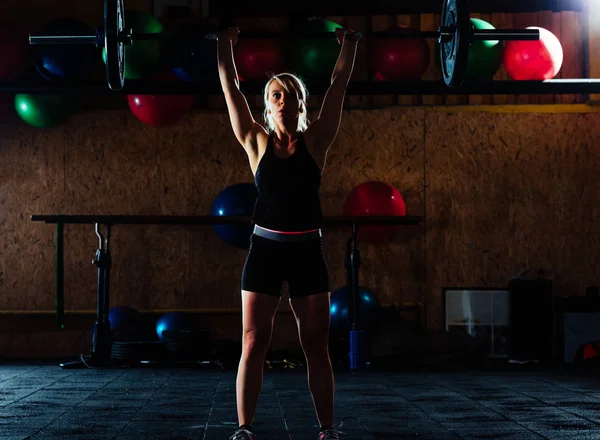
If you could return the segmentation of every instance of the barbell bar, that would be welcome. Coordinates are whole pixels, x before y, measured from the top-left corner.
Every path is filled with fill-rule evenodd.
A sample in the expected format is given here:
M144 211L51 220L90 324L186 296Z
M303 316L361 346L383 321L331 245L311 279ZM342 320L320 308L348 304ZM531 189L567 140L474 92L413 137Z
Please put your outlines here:
M449 87L456 87L462 85L465 79L468 60L468 49L472 41L481 40L499 41L504 40L539 40L539 30L532 29L475 30L470 21L467 0L443 0L441 23L437 31L371 32L368 37L416 38L437 38L440 45L440 58L444 83ZM94 44L98 47L104 47L106 51L106 70L108 86L112 90L121 90L125 83L125 46L133 44L137 41L175 38L176 34L162 33L136 33L126 29L124 4L122 0L104 0L104 27L99 27L94 35L65 35L61 36L49 35L30 35L29 41L31 45L48 44ZM245 32L241 35L250 38L273 38L283 34L260 32ZM320 33L309 33L300 38L334 38L335 32L324 32ZM208 33L203 36L208 39L215 39L218 34Z
M99 47L104 47L102 37L98 35L87 35L56 36L50 35L30 35L29 40L31 45L54 44L84 44L89 45L93 44ZM474 30L471 40L535 40L539 39L539 31L532 29L523 30ZM443 40L453 37L450 29L442 29L437 31L376 31L369 33L369 36L379 38L434 38ZM119 36L119 40L127 44L132 44L136 41L163 40L177 39L176 32L158 33L136 33L131 30ZM295 36L287 33L280 33L253 31L245 31L241 33L243 38L266 38L285 37L308 38L335 38L335 32L321 32ZM206 39L217 39L217 33L208 33L204 35Z

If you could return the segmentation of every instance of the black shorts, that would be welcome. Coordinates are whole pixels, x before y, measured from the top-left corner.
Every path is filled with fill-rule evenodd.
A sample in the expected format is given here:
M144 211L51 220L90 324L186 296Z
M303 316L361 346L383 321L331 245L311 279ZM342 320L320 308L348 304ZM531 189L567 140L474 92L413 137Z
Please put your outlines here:
M323 242L322 237L314 238L305 241L291 242L278 241L252 234L250 241L250 247L242 275L242 290L265 294L273 296L281 296L283 282L288 281L288 294L290 299L307 296L330 291L330 284L329 271L324 257Z

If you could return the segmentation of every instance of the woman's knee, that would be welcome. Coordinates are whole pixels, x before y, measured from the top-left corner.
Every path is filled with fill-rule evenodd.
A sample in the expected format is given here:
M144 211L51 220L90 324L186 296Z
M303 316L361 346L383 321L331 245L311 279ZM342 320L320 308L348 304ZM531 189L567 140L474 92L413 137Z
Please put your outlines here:
M270 330L260 330L253 329L243 331L243 337L242 346L243 352L246 357L265 357L271 342L271 334Z
M307 332L303 334L300 334L300 342L304 352L306 356L320 356L328 354L328 333L326 328L322 331L316 332L315 331Z

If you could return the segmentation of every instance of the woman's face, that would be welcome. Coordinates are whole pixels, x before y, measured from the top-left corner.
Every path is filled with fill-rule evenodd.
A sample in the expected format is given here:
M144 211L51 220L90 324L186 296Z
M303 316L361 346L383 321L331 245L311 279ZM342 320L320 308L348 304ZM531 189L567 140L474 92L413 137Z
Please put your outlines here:
M269 110L274 120L275 121L286 126L289 124L297 123L299 112L299 104L298 99L295 93L288 93L277 81L273 81L269 88Z

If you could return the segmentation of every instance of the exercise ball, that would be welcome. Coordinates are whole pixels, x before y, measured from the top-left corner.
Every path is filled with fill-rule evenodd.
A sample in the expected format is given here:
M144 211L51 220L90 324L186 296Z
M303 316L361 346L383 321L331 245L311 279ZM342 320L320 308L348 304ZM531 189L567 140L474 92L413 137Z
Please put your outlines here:
M163 126L175 124L191 111L195 101L194 95L172 95L161 94L157 95L128 95L127 98L129 107L133 115L139 120L145 124L153 126ZM172 72L155 75L152 79L163 81L176 80Z
M75 107L73 97L59 94L17 94L15 97L15 109L20 118L28 124L37 128L49 128L54 127L67 121L73 114Z
M155 74L162 68L162 43L158 40L141 40L125 46L125 69L124 74L126 79L139 79L146 78ZM163 33L164 28L160 21L146 11L130 10L125 10L125 25L127 29L132 29L134 33ZM106 50L103 48L102 57L106 64Z
M121 306L110 307L108 317L113 341L132 341L141 340L143 337L143 322L141 313L133 308L128 306Z
M160 341L165 342L171 341L178 338L176 337L177 333L185 331L192 331L192 323L190 318L186 313L175 311L173 312L169 312L159 317L156 323L156 332Z
M371 66L377 80L391 81L414 80L419 80L426 71L429 66L430 60L430 50L427 41L423 38L417 37L409 38L375 37L372 42L372 48L370 52L370 59ZM399 35L417 31L406 26L394 26L387 31Z
M203 37L207 33L217 32L218 28L204 20L196 20L179 24L174 31L176 36L168 45L168 55L167 64L177 78L186 82L195 83L203 83L216 84L219 80L218 67L217 44L216 40L209 40Z
M353 299L351 293L346 285L333 291L330 298L330 327L332 332L347 332L351 330L354 317L349 315L349 304ZM362 286L359 286L356 302L359 328L365 330L372 330L376 329L381 317L381 307L379 301L372 291Z
M79 44L34 45L34 67L43 78L50 81L60 79L75 81L87 80L97 66L99 50L93 45ZM62 18L49 22L40 32L47 35L94 35L95 29L83 22L72 18Z
M12 81L16 80L22 75L26 68L28 49L29 45L27 40L28 34L5 22L0 22L0 80L7 81Z
M326 32L335 32L336 28L343 27L334 21L318 18L312 18L305 23L296 33L297 37L292 49L293 57L293 67L299 75L309 78L330 78L340 53L341 47L335 37L325 39L317 37L311 37L311 34Z
M401 194L396 188L389 184L379 181L370 181L360 184L354 188L346 198L343 210L345 216L406 216L406 206ZM393 234L400 227L393 225L375 225L373 226L359 226L357 235L359 240L374 244L380 244L385 242L390 239Z
M254 184L246 183L239 183L230 186L218 194L211 207L211 214L214 216L243 216L250 217L252 216L257 195L257 191ZM250 238L253 228L251 224L223 224L221 225L215 225L214 229L220 239L226 243L239 248L247 249L250 245Z
M473 41L469 48L469 58L467 68L466 83L475 83L488 82L492 81L494 76L502 65L504 49L502 43L498 40L484 40L480 41ZM483 20L471 17L470 21L475 30L492 30L496 28L493 25Z
M472 42L469 48L468 60L465 78L465 84L483 83L492 81L494 76L502 65L504 52L504 47L500 41L496 40L477 40ZM475 29L490 30L496 28L487 21L471 17L470 22ZM436 67L441 73L440 45L436 41L434 58Z
M545 80L554 78L560 70L563 60L563 51L562 46L558 38L551 32L543 28L537 27L529 27L526 29L538 29L540 33L540 39L533 41L507 41L505 45L504 56L504 66L508 75L515 80Z
M234 48L235 63L240 81L266 80L273 74L281 73L282 69L283 52L280 43L274 38L240 38Z

